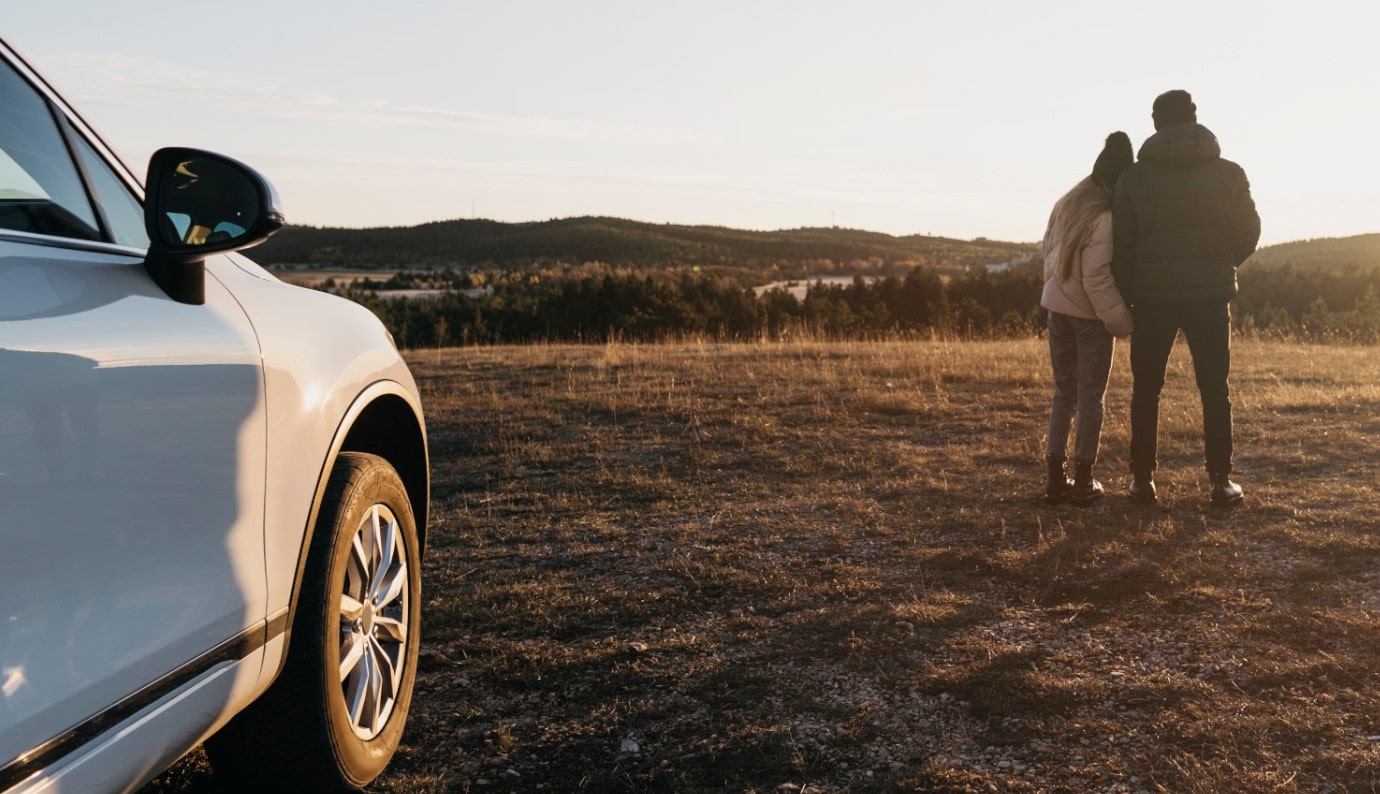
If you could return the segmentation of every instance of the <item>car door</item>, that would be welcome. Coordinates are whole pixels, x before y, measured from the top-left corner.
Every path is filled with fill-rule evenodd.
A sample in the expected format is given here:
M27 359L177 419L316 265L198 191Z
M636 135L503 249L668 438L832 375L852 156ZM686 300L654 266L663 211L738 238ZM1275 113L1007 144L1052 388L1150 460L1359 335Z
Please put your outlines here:
M253 329L234 297L208 276L204 306L170 301L144 271L142 249L146 246L138 197L120 171L24 68L0 59L0 788L80 747L83 742L224 661L244 657L265 617L263 530L265 422L261 360Z

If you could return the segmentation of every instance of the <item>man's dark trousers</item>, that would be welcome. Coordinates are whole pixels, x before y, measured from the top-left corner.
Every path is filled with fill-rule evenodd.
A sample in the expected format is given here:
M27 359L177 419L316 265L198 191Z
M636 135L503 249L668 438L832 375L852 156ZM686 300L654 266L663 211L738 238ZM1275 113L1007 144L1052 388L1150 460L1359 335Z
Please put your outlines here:
M1131 472L1152 473L1157 466L1158 408L1168 360L1178 331L1182 329L1190 351L1203 409L1203 433L1206 470L1214 474L1230 473L1232 466L1232 421L1228 382L1230 363L1230 313L1226 302L1193 304L1139 305L1133 307L1134 328L1130 346L1130 358L1133 380L1131 415Z

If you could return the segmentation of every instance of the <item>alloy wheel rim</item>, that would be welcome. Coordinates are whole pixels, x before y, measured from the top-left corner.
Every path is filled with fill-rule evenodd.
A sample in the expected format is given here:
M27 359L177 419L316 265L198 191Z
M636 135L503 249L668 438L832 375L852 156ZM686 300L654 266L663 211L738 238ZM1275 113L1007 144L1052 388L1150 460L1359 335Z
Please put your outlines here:
M340 634L339 676L348 717L355 736L370 741L380 733L394 710L404 677L409 633L408 562L401 529L396 517L386 505L376 504L369 508L351 540L342 592L339 600Z

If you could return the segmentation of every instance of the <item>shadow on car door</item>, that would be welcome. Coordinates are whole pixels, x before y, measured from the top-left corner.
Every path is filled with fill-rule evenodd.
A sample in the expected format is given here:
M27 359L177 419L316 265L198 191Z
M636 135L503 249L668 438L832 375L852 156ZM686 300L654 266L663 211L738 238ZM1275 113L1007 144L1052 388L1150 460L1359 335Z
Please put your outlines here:
M265 617L263 530L265 423L260 355L253 330L234 298L209 278L205 306L177 304L156 288L136 257L74 246L31 245L0 236L0 592L0 788L81 748L84 741L196 676L254 650L252 633ZM188 732L204 730L219 713L189 714ZM149 766L173 760L149 758Z

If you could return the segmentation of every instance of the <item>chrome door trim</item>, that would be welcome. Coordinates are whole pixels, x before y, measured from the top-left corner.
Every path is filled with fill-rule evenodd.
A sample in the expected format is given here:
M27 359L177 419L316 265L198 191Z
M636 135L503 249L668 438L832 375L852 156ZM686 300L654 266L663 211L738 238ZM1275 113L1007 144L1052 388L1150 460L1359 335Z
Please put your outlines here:
M167 674L109 707L89 717L79 724L8 761L0 769L0 791L4 791L20 783L33 774L73 754L102 735L168 695L185 686L220 665L245 659L285 632L286 621L281 618L252 627Z

